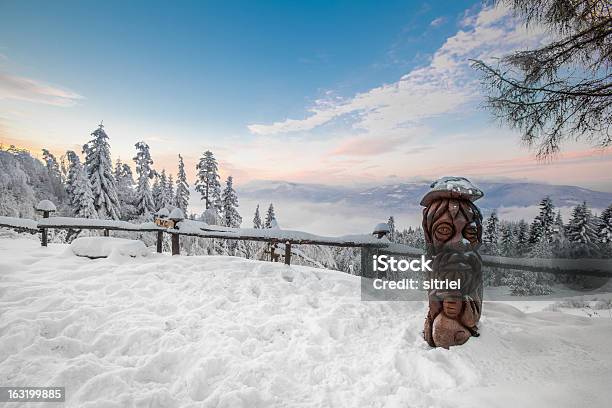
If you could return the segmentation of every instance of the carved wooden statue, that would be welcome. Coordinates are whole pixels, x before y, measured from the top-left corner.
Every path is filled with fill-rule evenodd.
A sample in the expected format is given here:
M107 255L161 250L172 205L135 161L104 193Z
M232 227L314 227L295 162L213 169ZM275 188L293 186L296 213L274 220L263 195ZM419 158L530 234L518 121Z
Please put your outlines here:
M447 347L464 344L471 336L478 336L477 325L481 316L483 284L482 283L481 258L477 251L482 241L482 214L473 202L482 197L483 193L466 179L461 177L445 177L431 184L431 189L423 198L420 204L424 207L422 224L426 240L428 256L433 259L432 268L429 278L460 281L460 289L452 291L448 290L432 290L428 292L429 308L424 327L424 338L431 347Z

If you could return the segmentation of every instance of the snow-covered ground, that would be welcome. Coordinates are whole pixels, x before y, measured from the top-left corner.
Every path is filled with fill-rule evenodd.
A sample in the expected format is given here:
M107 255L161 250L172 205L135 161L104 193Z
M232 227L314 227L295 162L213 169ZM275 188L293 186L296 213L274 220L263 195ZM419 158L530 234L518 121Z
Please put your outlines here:
M612 401L612 317L587 318L554 311L525 313L507 303L485 303L480 337L452 350L430 349L420 338L426 305L416 302L360 302L359 278L338 272L225 257L174 257L156 254L135 258L115 254L106 259L77 258L66 245L53 244L42 249L38 240L0 238L0 386L66 386L67 407L269 407L604 407Z

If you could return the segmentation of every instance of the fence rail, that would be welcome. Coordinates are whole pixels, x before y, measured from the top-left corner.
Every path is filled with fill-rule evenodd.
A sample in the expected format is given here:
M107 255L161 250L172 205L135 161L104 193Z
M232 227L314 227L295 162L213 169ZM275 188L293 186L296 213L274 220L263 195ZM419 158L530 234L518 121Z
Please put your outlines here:
M372 256L378 254L396 255L415 258L424 254L423 250L402 244L392 243L385 239L379 239L367 234L336 237L325 237L298 231L274 229L244 229L215 226L196 221L188 220L179 221L175 228L167 228L161 227L152 222L137 224L124 221L83 219L67 217L52 217L39 220L0 216L0 227L41 234L41 244L47 246L47 229L102 230L107 237L110 231L149 232L156 234L156 251L162 253L163 234L171 234L172 255L180 255L180 236L264 242L271 244L284 244L284 260L286 264L291 264L291 245L316 245L361 248L362 276L372 276ZM612 259L562 259L516 258L482 255L483 265L521 271L582 275L605 277L612 277Z

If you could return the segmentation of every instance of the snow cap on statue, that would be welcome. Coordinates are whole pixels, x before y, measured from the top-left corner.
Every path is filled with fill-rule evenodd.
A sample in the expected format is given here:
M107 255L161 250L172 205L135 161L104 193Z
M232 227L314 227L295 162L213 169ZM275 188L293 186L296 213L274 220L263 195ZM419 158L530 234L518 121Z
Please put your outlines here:
M473 202L483 197L484 193L467 179L463 177L446 176L437 180L430 185L431 189L423 198L420 203L421 206L428 207L433 201L444 198L463 199Z

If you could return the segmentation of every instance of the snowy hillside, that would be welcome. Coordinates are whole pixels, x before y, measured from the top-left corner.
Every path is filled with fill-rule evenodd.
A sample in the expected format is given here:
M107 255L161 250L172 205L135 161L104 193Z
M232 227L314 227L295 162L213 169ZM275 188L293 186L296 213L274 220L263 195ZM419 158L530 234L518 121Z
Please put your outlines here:
M485 303L480 337L452 350L430 349L420 338L426 305L415 302L360 302L358 278L344 273L225 257L173 257L152 253L135 259L114 254L110 258L92 260L75 256L65 244L41 248L38 240L0 238L0 385L66 385L67 407L451 407L606 406L612 398L611 318L583 318L556 312L523 313L509 304Z

